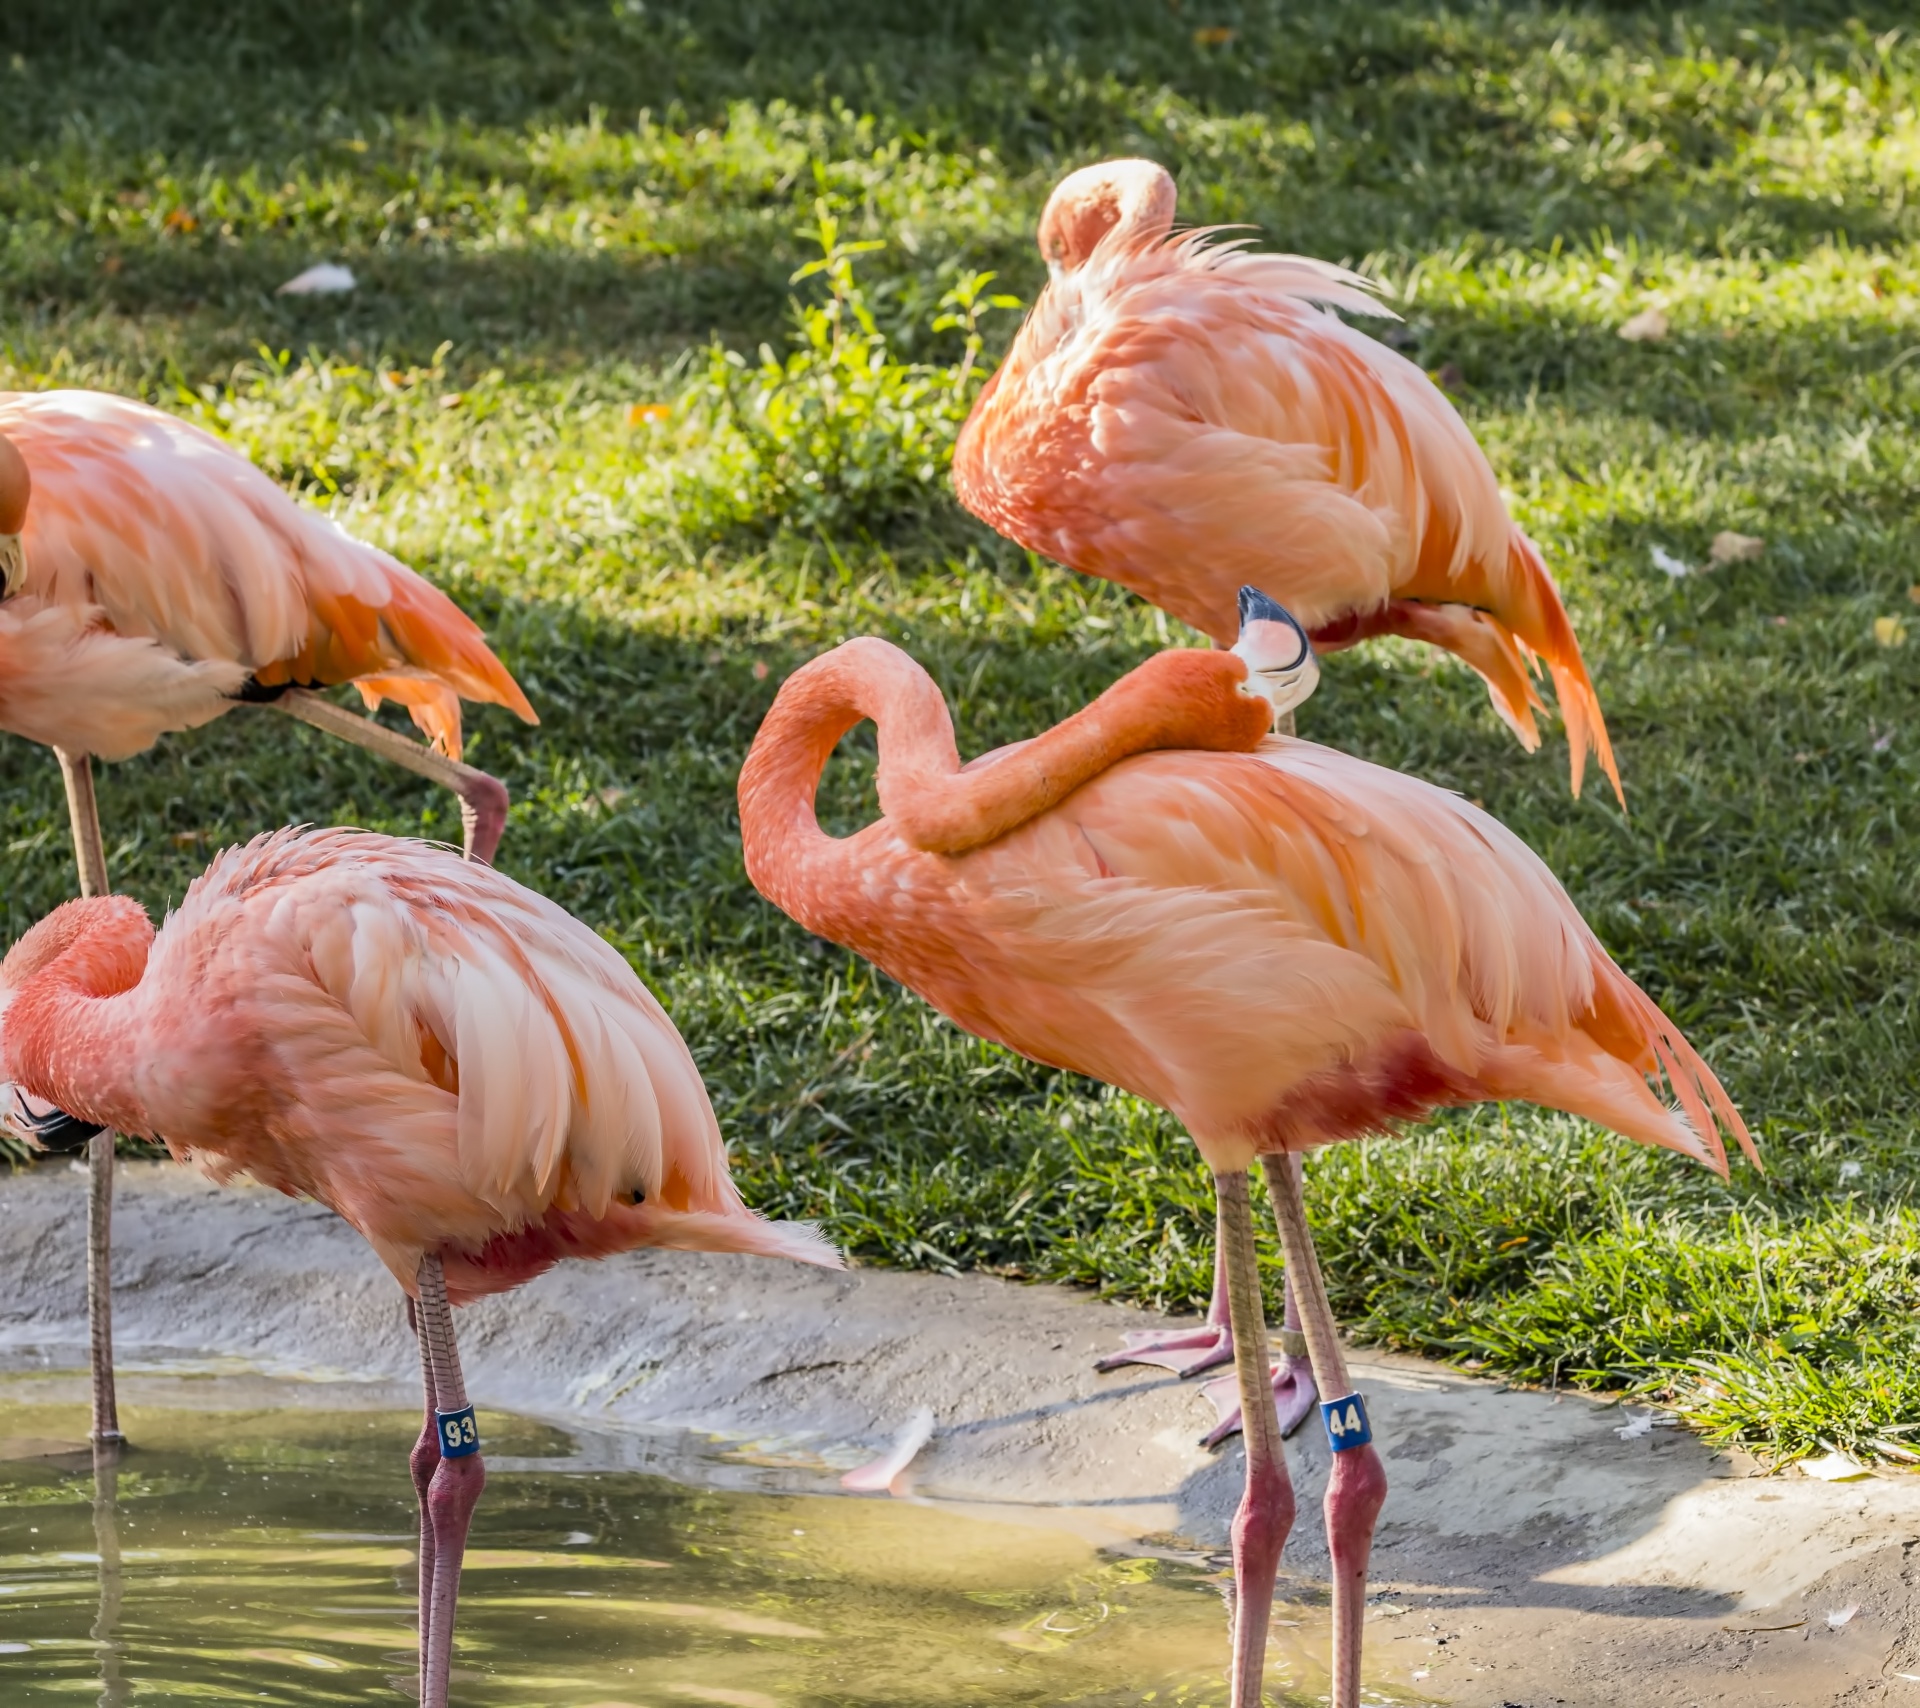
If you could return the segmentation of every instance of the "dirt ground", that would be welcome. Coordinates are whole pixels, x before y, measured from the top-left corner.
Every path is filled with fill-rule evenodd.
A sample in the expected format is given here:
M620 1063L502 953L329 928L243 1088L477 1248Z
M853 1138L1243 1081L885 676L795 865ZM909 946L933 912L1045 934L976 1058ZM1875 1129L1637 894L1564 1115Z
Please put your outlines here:
M1841 1485L1773 1475L1668 1428L1621 1439L1622 1412L1577 1396L1514 1392L1409 1358L1354 1355L1392 1481L1375 1556L1368 1674L1385 1699L1476 1708L1911 1703L1920 1708L1920 1477L1891 1474ZM815 1491L883 1447L916 1406L932 1408L937 1434L914 1468L912 1498L965 1504L1129 1549L1220 1550L1238 1492L1239 1448L1208 1453L1196 1443L1211 1415L1196 1386L1148 1369L1096 1376L1092 1361L1143 1315L1065 1290L864 1270L835 1275L757 1259L646 1252L596 1266L572 1265L461 1314L462 1349L476 1402L576 1424L588 1454L722 1483L732 1467ZM126 1165L116 1208L116 1329L123 1368L211 1365L410 1393L416 1367L396 1288L359 1240L326 1211L256 1189L215 1188L169 1165ZM11 1285L0 1305L0 1356L11 1369L77 1368L84 1353L83 1179L63 1164L0 1178L0 1235ZM1276 1640L1310 1654L1319 1638L1320 1501L1328 1454L1313 1424L1288 1445L1303 1514L1286 1553L1293 1607Z

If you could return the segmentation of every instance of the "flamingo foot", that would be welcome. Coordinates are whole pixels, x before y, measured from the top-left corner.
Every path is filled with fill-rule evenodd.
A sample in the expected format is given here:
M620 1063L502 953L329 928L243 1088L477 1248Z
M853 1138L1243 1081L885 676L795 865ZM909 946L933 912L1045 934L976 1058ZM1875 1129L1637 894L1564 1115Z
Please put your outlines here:
M1094 1367L1101 1374L1132 1365L1157 1366L1185 1378L1234 1362L1234 1343L1230 1325L1209 1322L1188 1330L1131 1331L1124 1336L1124 1348L1099 1360ZM1231 1387L1231 1378L1222 1378Z
M1290 1438L1313 1413L1320 1397L1307 1358L1283 1356L1271 1366L1271 1385L1281 1438ZM1243 1429L1243 1420L1236 1379L1224 1376L1204 1385L1200 1392L1214 1405L1218 1419L1217 1426L1201 1439L1202 1447L1215 1448Z

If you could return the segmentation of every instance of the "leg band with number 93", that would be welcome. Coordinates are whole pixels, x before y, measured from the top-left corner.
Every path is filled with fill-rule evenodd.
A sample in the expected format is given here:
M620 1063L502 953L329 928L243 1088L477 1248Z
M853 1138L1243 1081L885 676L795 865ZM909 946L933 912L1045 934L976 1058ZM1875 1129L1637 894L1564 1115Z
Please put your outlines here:
M481 1445L473 1406L469 1406L454 1412L436 1412L441 1453L444 1458L459 1458L478 1453Z

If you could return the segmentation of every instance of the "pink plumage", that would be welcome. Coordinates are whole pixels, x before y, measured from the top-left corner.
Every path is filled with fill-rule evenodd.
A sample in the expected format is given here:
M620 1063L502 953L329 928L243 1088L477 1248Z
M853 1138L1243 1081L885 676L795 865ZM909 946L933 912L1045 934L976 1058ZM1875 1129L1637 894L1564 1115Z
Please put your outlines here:
M956 445L952 477L962 503L1007 537L1075 569L1120 583L1226 646L1235 637L1237 588L1251 583L1293 610L1325 651L1391 632L1451 650L1484 677L1496 709L1529 751L1537 746L1535 660L1551 672L1569 737L1573 791L1577 794L1589 745L1619 791L1610 739L1570 621L1538 551L1511 520L1486 457L1445 395L1410 361L1326 311L1386 315L1367 279L1301 256L1250 253L1206 230L1174 235L1175 186L1153 162L1120 159L1072 173L1053 192L1039 234L1053 277L974 409Z
M501 704L531 723L535 712L475 626L444 594L389 555L348 536L325 517L295 502L245 456L210 433L133 400L97 392L0 393L0 434L31 478L16 566L0 611L0 727L47 746L116 760L144 750L167 732L198 726L231 709L241 686L356 684L371 707L388 697L402 703L440 751L457 760L462 747L460 699Z
M811 1227L768 1222L746 1209L730 1179L718 1126L695 1063L666 1013L614 948L560 908L493 870L431 845L347 830L279 831L219 855L156 934L140 905L120 896L67 903L26 934L0 965L0 1076L78 1118L153 1138L222 1177L239 1173L330 1206L362 1233L402 1285L411 1290L423 1256L440 1254L456 1301L512 1287L567 1256L593 1257L645 1245L780 1255L833 1266L839 1259Z
M1577 1114L1725 1170L1718 1126L1751 1150L1745 1127L1714 1076L1663 1014L1608 957L1550 871L1517 837L1457 794L1294 738L1262 736L1264 702L1236 721L1230 698L1246 669L1231 653L1163 653L1055 731L960 768L946 706L925 672L887 642L850 642L806 666L785 683L743 770L740 793L748 872L758 888L810 930L862 953L972 1032L1151 1099L1181 1118L1215 1171L1243 1171L1255 1155L1348 1138L1454 1103L1520 1098ZM879 723L883 818L846 840L824 836L811 816L814 785L840 734L865 716ZM1659 1076L1679 1100L1671 1109L1648 1086Z

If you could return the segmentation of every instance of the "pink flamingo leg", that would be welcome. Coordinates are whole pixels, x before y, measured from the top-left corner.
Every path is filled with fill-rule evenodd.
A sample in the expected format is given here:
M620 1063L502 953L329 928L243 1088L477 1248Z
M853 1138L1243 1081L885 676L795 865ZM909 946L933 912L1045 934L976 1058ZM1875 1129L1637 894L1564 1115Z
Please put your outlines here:
M96 1449L117 1449L126 1443L118 1421L111 1323L111 1218L115 1168L114 1133L105 1130L95 1135L87 1148L89 1178L87 1292L90 1325L91 1417L90 1438ZM65 787L81 897L103 896L110 893L90 755L55 748Z
M1219 1236L1217 1208L1215 1265L1211 1298L1203 1325L1194 1329L1132 1331L1125 1334L1123 1350L1100 1359L1094 1369L1103 1373L1132 1365L1148 1365L1163 1368L1185 1378L1234 1362L1234 1342L1227 1299L1223 1249Z
M425 1417L421 1434L410 1454L410 1473L417 1495L419 1532L418 1601L419 1613L419 1685L424 1694L427 1655L430 1647L430 1622L435 1548L428 1498L433 1477L441 1462L432 1360L414 1300L407 1299L408 1326L417 1336L421 1359Z
M1245 1431L1246 1486L1231 1532L1235 1584L1232 1626L1230 1697L1232 1708L1260 1708L1265 1652L1280 1553L1295 1514L1294 1496L1282 1455L1277 1417L1267 1400L1269 1357L1247 1174L1239 1172L1215 1175L1230 1317L1238 1350L1236 1361L1245 1416L1253 1422Z
M1336 1444L1324 1507L1333 1574L1333 1689L1330 1708L1358 1708L1367 1570L1374 1528L1386 1494L1386 1477L1376 1449L1368 1443L1343 1449ZM1354 1396L1305 1214L1298 1160L1272 1155L1262 1161L1289 1272L1298 1291L1311 1363L1321 1392L1340 1400Z
M485 1467L477 1450L451 1457L443 1439L435 1445L441 1456L427 1489L426 1512L432 1535L431 1585L421 1616L422 1638L421 1708L447 1708L454 1626L461 1566L472 1514L485 1482ZM451 1415L463 1414L471 1424L440 1257L430 1253L422 1259L418 1280L419 1322L432 1372L436 1423L443 1432Z
M1300 1328L1299 1306L1290 1276L1286 1285L1284 1323L1276 1338L1281 1356L1272 1365L1271 1390L1282 1439L1290 1438L1314 1412L1319 1395L1312 1372L1306 1339ZM1237 1376L1220 1378L1205 1384L1201 1392L1215 1406L1219 1420L1215 1428L1202 1438L1201 1445L1212 1449L1240 1431L1242 1412Z
M315 728L345 740L453 791L459 800L463 826L463 852L467 858L490 864L506 824L509 796L504 783L477 768L444 757L366 717L348 711L320 695L293 688L268 705Z

